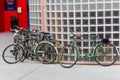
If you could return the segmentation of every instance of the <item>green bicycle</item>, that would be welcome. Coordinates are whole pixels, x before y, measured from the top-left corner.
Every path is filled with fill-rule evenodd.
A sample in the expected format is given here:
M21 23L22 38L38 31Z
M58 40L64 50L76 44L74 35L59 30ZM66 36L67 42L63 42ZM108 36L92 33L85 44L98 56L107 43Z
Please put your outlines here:
M69 68L73 66L77 63L78 59L82 59L80 58L84 53L85 57L88 57L85 59L93 58L95 62L96 61L99 65L105 66L109 66L115 63L118 58L118 52L114 44L111 43L108 38L104 38L100 41L97 41L97 37L99 36L93 35L89 36L90 38L91 39L86 41L89 41L91 43L91 47L88 53L87 52L86 50L82 49L80 45L77 43L82 43L80 42L87 40L83 37L85 36L78 35L80 34L76 35L74 34L71 36L73 40L72 39L71 43L63 47L61 51L60 52L59 57L58 55L59 63L60 65L65 68Z

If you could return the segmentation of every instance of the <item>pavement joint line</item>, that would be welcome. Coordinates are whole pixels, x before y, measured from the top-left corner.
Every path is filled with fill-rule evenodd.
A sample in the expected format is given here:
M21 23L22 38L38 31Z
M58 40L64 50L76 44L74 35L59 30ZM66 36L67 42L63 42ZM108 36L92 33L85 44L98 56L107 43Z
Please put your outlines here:
M21 80L28 76L30 74L34 72L40 68L40 66L32 70L17 80Z

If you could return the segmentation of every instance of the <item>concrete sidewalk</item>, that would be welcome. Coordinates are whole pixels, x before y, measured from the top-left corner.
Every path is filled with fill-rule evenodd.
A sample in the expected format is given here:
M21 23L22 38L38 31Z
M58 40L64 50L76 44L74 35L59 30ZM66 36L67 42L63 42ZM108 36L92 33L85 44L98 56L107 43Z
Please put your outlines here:
M114 66L105 67L97 65L76 65L69 69L61 67L59 64L52 64L48 65L42 64L41 63L37 61L25 60L25 61L21 63L12 64L8 64L4 62L1 56L0 57L0 80L120 80L120 65L112 65ZM8 32L6 33L0 33L0 55L1 55L3 50L8 44L12 43L12 34Z

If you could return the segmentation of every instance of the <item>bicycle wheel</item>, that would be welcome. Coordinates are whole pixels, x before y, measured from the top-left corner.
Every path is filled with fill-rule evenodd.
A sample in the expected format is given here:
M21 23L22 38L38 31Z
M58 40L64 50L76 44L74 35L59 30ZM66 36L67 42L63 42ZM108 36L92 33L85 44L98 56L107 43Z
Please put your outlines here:
M8 46L4 49L4 50L2 55L3 59L6 63L13 64L19 62L23 57L24 51L23 47L18 44L12 44Z
M55 47L58 49L58 52L61 50L62 46L60 42L54 39L50 39L52 40L49 40L54 46Z
M60 52L58 57L59 61L59 63L62 67L67 68L69 68L75 65L78 59L78 53L77 55L78 51L77 53L77 48L71 45L68 45L64 46L62 50Z
M22 60L20 61L22 62L27 58L31 57L31 60L35 59L32 57L35 56L37 57L35 53L34 52L38 44L37 40L36 39L32 39L32 38L27 42L26 42L24 46L25 48L26 53L25 54Z
M56 50L52 44L48 42L42 42L37 46L36 51L37 57L41 62L45 64L49 64L53 63L56 59L57 54Z
M109 43L102 43L96 47L94 52L95 56L95 61L100 65L105 66L109 66L115 63L118 58L118 52L116 48L113 44Z

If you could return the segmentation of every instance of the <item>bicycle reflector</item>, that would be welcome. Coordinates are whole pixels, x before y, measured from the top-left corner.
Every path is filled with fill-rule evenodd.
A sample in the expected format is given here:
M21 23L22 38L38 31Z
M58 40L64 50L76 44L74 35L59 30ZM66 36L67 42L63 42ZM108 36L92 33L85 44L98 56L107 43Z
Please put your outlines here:
M109 41L109 38L103 38L101 41L101 42L106 43L110 42Z
M32 28L33 33L36 29L34 28Z
M76 38L79 39L81 38L81 35L80 34L76 34Z

